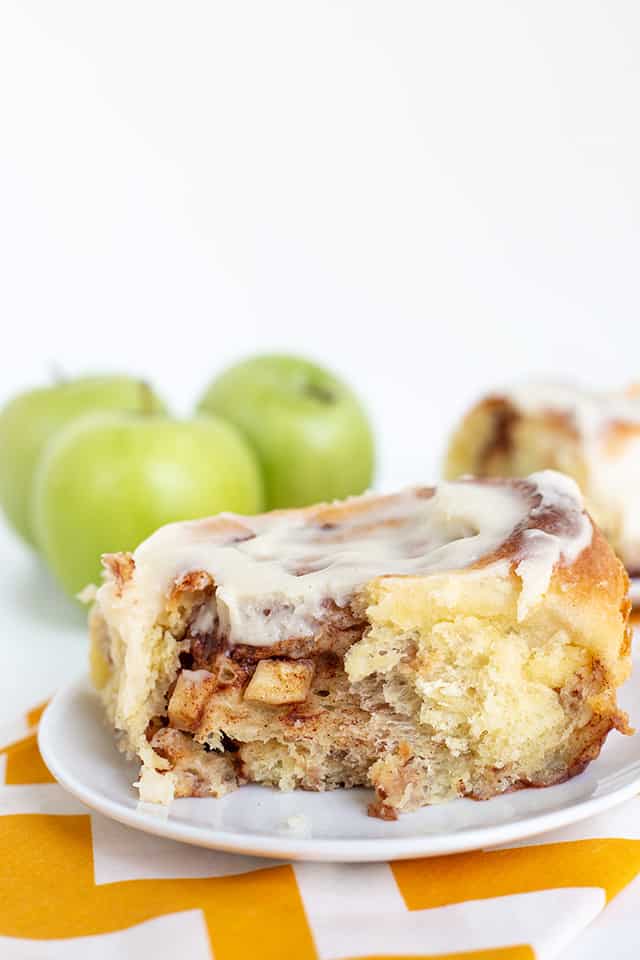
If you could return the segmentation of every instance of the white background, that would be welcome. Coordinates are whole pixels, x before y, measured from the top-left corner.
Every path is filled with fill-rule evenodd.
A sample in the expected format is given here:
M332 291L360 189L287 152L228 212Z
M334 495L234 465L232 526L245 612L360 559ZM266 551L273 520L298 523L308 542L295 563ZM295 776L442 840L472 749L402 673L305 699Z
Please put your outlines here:
M363 394L376 424L380 454L379 487L434 478L450 425L474 397L489 386L542 374L613 387L640 377L640 133L640 4L629 2L493 2L373 2L214 2L1 0L0 22L0 400L57 372L133 371L150 377L179 414L187 414L205 384L223 365L249 352L278 349L307 353L346 376ZM0 676L16 678L0 701L0 720L53 690L85 654L80 616L42 575L33 557L2 530Z
M485 386L543 373L613 386L640 375L639 290L640 216L640 4L630 2L438 2L213 2L4 0L0 9L0 291L0 397L47 378L52 371L135 370L153 379L179 412L186 413L209 378L231 359L260 349L285 349L307 353L346 375L364 394L379 430L381 486L432 477L451 421Z

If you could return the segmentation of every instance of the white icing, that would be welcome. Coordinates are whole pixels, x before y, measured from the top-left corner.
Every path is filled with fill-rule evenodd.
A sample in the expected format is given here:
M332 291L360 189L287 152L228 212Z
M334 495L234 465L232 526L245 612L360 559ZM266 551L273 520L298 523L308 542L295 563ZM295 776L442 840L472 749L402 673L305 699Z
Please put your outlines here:
M215 611L209 607L199 614L196 626L211 629L215 612L228 642L264 646L294 637L314 636L325 616L327 599L343 607L364 584L380 575L427 574L466 569L498 550L519 526L551 508L561 515L563 534L534 529L527 533L515 568L523 583L520 614L524 617L543 596L557 562L571 563L590 542L592 531L576 484L564 475L544 470L523 483L459 481L441 484L431 497L411 488L387 499L372 496L352 499L334 529L324 529L303 511L186 522L164 526L136 549L134 576L120 589L111 579L98 590L98 601L112 630L116 629L127 644L127 672L130 678L141 673L144 636L161 612L175 580L191 571L208 571L216 583ZM494 562L495 575L508 576L508 564ZM232 539L234 530L245 529L247 539Z
M587 475L585 493L595 517L612 539L622 558L632 566L640 565L640 395L632 393L600 393L562 384L526 384L509 389L505 394L518 411L528 415L551 411L569 417L579 436ZM619 443L611 444L611 429L614 424L624 424L632 428Z
M518 602L518 620L523 620L544 594L548 588L554 566L563 559L572 562L590 544L592 537L592 528L583 512L581 518L569 545L564 539L537 528L528 529L523 534L525 544L523 556L515 569L522 581L522 588ZM540 504L531 511L532 520L549 508L558 510L564 515L570 517L575 511L576 496L580 496L577 485L570 478L554 471L544 471L536 475L538 492L543 496Z
M506 394L521 411L529 413L536 413L542 410L551 410L572 416L578 427L586 433L590 432L601 427L604 422L621 421L640 424L640 398L631 393L615 392L602 393L567 384L557 383L525 383L509 388Z

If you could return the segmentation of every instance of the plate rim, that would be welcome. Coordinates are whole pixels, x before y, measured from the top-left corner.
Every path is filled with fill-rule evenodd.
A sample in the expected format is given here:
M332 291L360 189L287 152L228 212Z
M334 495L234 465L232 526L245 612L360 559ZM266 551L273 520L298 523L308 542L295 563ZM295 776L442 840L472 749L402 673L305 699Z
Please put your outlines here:
M54 735L55 723L66 704L81 692L96 695L85 672L60 688L50 701L41 717L37 733L38 747L45 764L59 785L90 809L125 825L162 838L229 853L288 861L345 862L383 862L451 855L499 846L537 836L592 817L620 804L640 792L640 758L636 761L637 771L630 781L599 796L587 797L556 809L505 823L462 829L447 833L421 833L395 838L326 839L291 835L268 835L207 828L156 816L102 796L95 788L85 784L58 762Z

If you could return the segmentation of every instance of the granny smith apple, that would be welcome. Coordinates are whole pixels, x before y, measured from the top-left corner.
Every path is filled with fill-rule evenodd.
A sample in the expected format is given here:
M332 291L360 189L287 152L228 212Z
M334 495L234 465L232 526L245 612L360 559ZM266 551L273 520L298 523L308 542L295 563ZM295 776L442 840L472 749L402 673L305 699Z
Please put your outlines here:
M11 525L28 543L35 544L30 521L30 503L33 478L38 461L46 445L56 431L77 417L90 412L104 410L122 410L152 413L164 410L163 403L145 382L128 376L107 375L62 381L52 385L22 393L11 399L0 413L0 502Z
M267 508L296 507L361 493L372 483L374 464L374 440L366 413L358 398L345 383L328 371L300 357L285 355L262 355L245 360L227 370L212 383L199 403L199 411L218 415L233 423L246 437L258 455L264 477Z
M81 418L60 431L48 446L39 465L34 483L33 520L38 545L56 577L71 595L99 579L101 553L133 549L159 526L168 522L196 518L225 511L253 514L262 508L263 496L260 470L253 452L234 427L220 420L202 417L187 421L130 414L95 414Z

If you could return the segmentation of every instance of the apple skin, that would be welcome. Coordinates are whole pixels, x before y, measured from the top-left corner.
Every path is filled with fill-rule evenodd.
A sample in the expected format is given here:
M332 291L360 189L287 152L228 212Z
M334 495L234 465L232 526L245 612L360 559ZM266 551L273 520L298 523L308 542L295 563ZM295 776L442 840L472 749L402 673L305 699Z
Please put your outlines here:
M245 435L257 454L263 471L267 509L299 507L361 493L371 485L374 469L374 440L366 413L353 391L331 373L302 358L288 355L263 355L247 359L224 372L209 387L197 407L200 412L219 415L232 423Z
M48 442L58 430L80 415L101 410L124 410L134 412L164 412L164 404L145 382L128 376L105 375L80 378L21 393L8 402L0 413L0 503L11 526L28 543L35 547L35 539L30 520L30 504L33 479L39 459Z
M263 502L262 478L253 452L234 427L215 418L198 418L188 421L123 414L95 414L81 418L59 432L46 450L36 473L32 509L38 545L58 581L73 596L89 583L99 583L102 553L133 549L160 526L173 521L193 519L226 511L250 514L261 510Z

